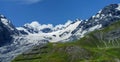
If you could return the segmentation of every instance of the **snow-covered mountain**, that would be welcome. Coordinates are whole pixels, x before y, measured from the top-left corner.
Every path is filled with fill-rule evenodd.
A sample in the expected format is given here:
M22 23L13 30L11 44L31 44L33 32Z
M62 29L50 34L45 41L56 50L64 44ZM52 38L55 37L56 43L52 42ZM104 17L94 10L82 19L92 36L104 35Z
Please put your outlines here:
M78 20L75 22L69 21L63 25L61 24L54 27L52 24L44 25L42 25L35 21L29 24L30 23L25 24L23 27L19 27L16 29L20 30L20 31L23 35L23 32L27 34L24 34L28 36L34 35L32 36L37 35L41 37L41 38L46 39L47 38L49 42L56 42L61 41L65 39L67 39L73 34L70 32L74 31L81 22L82 21Z
M32 34L36 34L40 35L39 34L43 35L43 37L47 37L51 39L48 40L51 42L66 41L69 41L81 38L82 37L84 37L84 33L85 34L89 32L93 31L102 27L102 28L116 21L120 20L120 11L119 4L112 4L108 6L107 6L101 10L95 15L90 18L91 19L85 20L80 20L78 19L73 22L72 21L68 21L66 24L62 25L58 25L54 27L52 24L44 25L42 25L35 21L35 22L25 24L23 27L18 27L17 29L29 35Z
M0 16L0 47L5 44L7 43L7 44L11 42L12 40L12 35L18 35L19 34L18 31L13 25L5 16L1 15Z
M50 33L54 31L60 30L66 27L73 22L71 21L69 21L63 25L61 24L58 25L54 27L52 24L46 24L48 25L44 24L43 25L36 21L31 22L33 23L28 23L21 27L17 27L17 29L21 31L22 34L23 30L25 32L28 34L42 33Z
M74 21L68 21L67 23L54 26L51 24L43 24L43 25L37 22L38 21L31 22L33 23L28 23L24 25L21 27L17 27L15 28L7 18L2 15L0 17L1 21L0 19L0 34L3 34L1 35L0 36L0 41L1 39L3 40L1 41L0 42L0 44L4 42L4 46L2 45L1 44L0 51L0 61L3 62L8 62L12 59L17 55L29 49L30 47L31 49L33 45L42 44L49 42L62 42L76 40L81 38L88 33L95 30L104 28L105 27L111 24L112 23L120 20L120 4L112 4L110 5L109 5L105 7L101 10L95 15L90 18L91 19L85 20L81 20L77 19ZM10 42L6 41L9 40ZM10 39L7 38L11 37L10 38ZM6 44L7 43L9 44Z

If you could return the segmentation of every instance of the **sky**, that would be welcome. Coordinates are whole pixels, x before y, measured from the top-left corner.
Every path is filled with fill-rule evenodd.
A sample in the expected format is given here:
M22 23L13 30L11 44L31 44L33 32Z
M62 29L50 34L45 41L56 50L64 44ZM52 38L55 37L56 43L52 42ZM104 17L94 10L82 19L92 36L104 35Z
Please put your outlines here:
M27 23L31 23L33 21L37 21L41 24L51 24L55 25L59 24L63 24L69 20L72 20L73 21L78 18L83 20L86 19L87 19L94 15L100 10L106 6L110 4L119 3L120 3L120 1L118 0L0 0L0 14L2 14L6 16L15 26L21 26Z

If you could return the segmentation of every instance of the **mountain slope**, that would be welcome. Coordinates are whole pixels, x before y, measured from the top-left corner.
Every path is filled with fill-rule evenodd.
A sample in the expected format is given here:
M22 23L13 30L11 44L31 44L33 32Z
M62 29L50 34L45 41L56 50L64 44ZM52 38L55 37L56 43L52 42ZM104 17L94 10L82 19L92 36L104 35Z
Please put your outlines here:
M0 15L0 47L6 44L9 44L12 40L12 35L18 35L19 34L17 30L13 25L7 18L6 20L6 17L2 15Z
M111 4L105 7L101 10L98 13L87 20L82 20L78 19L73 22L72 21L68 21L66 24L62 25L58 25L54 27L52 24L44 25L42 25L35 21L35 22L25 24L23 27L19 27L16 29L21 30L19 31L28 35L31 34L43 34L43 37L47 37L51 39L47 40L50 42L53 41L51 42L57 41L55 42L64 41L70 41L82 38L82 36L83 38L85 34L95 30L98 29L103 28L110 24L119 20L120 20L120 8L119 10L120 5L118 4ZM47 36L44 36L45 35Z
M119 54L120 48L120 26L119 28L120 24L120 21L117 22L112 24L103 29L94 31L90 33L84 37L77 41L72 42L60 43L49 43L45 45L41 46L36 46L30 50L22 54L15 58L12 62L20 62L18 61L27 62L87 62L85 61L90 62L119 62L120 60L120 52Z
M21 27L19 27L13 28L15 27L11 25L7 19L2 16L0 16L4 18L4 19L0 20L2 21L2 23L7 21L8 22L7 24L5 23L0 26L4 26L2 30L0 30L0 31L4 30L2 33L3 35L1 35L0 35L3 39L5 34L7 38L11 37L12 39L13 40L9 39L10 42L9 42L2 40L2 42L7 42L4 44L9 43L6 45L4 45L0 47L0 61L3 62L10 62L13 58L22 53L27 51L33 47L33 46L38 45L42 45L50 42L54 43L59 42L66 42L76 40L81 38L85 40L87 38L82 38L85 36L91 32L95 30L98 30L103 29L108 26L120 20L120 8L119 10L120 5L118 4L111 4L105 7L94 16L87 20L82 20L76 19L78 20L74 21L75 22L69 21L63 25L60 24L60 25L55 26L55 27L50 24L47 25L43 24L43 25L36 22L28 23ZM104 42L102 37L102 39L101 44L103 45L107 47L109 45L105 44L108 42ZM114 45L113 41L111 40L109 40L110 44L113 45ZM101 39L101 35L97 35L99 36L94 36ZM75 47L73 48L75 48L81 50L81 48ZM19 33L19 35L17 35L16 34L17 31ZM91 47L94 45L89 44L87 45L91 45L91 46L88 47ZM96 43L92 42L90 43L94 43L96 46ZM100 46L98 45L97 47L101 47L101 45ZM10 34L12 31L14 33ZM106 41L107 38L104 37ZM9 34L6 35L6 33L9 33ZM83 41L83 45L84 47L84 43ZM109 33L108 35L105 36L109 36ZM96 40L93 38L92 38L92 39ZM85 45L87 43L86 41ZM118 32L119 34L119 29ZM99 33L102 34L104 33ZM87 52L86 49L85 51ZM7 29L5 30L3 29ZM110 38L112 38L111 36ZM114 36L113 37L114 39ZM91 38L90 39L91 41ZM84 49L83 50L84 52Z

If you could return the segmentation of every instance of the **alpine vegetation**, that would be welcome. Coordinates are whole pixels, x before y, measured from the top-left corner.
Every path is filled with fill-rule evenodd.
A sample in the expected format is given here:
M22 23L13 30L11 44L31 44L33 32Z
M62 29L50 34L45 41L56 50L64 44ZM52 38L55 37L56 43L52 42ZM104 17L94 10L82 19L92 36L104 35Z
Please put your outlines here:
M15 27L4 15L0 15L0 62L44 62L88 62L120 62L120 27L119 29L120 23L120 4L111 4L105 7L93 16L92 16L87 20L83 20L77 19L74 21L69 21L64 24L62 24L54 26L51 24L41 24L36 21L34 21L31 23L27 23L20 27Z

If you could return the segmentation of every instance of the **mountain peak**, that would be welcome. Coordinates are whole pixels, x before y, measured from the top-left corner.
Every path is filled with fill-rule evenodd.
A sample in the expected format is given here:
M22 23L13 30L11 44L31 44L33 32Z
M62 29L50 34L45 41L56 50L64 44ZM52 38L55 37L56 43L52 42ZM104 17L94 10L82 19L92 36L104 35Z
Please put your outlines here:
M115 22L120 20L120 9L119 11L120 5L118 4L112 4L110 5L109 5L105 7L101 10L94 16L87 20L83 20L83 21L79 19L77 19L74 21L68 21L67 23L63 24L61 24L54 26L51 24L40 24L39 22L35 21L31 22L33 23L28 23L23 26L24 27L19 27L17 28L20 33L21 36L18 35L14 37L12 37L10 36L14 34L12 33L17 33L13 31L15 31L15 29L14 27L5 16L1 15L0 16L0 40L3 39L2 41L4 41L2 42L0 42L0 44L5 44L9 42L12 39L10 38L15 38L11 41L15 41L13 43L9 43L14 45L10 46L10 49L11 51L6 53L8 53L8 54L12 52L16 52L16 50L19 54L20 53L24 50L22 49L18 49L21 48L25 48L29 47L30 48L29 46L33 46L34 44L38 44L44 42L57 42L61 41L62 42L66 41L70 41L79 39L83 37L87 34L95 30L96 30L106 27ZM5 52L10 50L8 49L7 47ZM9 55L4 54L3 54L5 57ZM6 58L10 58L12 57L10 54L9 56L11 56ZM10 30L10 28L13 28L14 30ZM13 56L16 54L18 53L13 53ZM8 42L4 42L5 41L9 41ZM0 52L2 51L0 48ZM7 38L10 37L9 39ZM8 26L7 24L8 22ZM7 39L9 40L6 40ZM14 49L11 49L12 48Z
M5 18L5 16L1 14L0 13L0 18Z
M14 35L18 35L19 33L13 25L4 15L0 15L0 48L3 44L4 45L11 42L13 34Z
M12 24L4 15L0 15L0 21L2 24L3 25L7 27L7 28L11 30L15 30L15 28Z
M104 14L105 16L109 14L114 15L119 15L120 13L120 4L111 4L107 6L102 9L101 14Z

